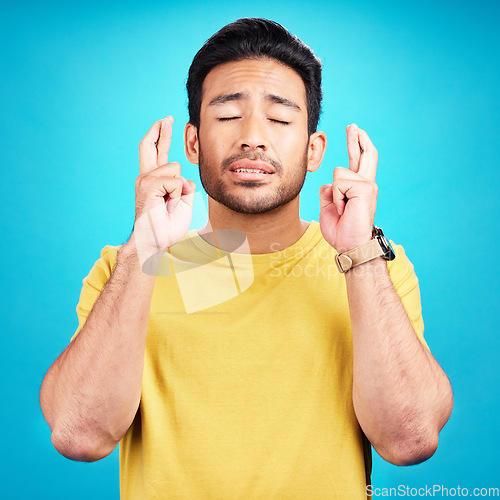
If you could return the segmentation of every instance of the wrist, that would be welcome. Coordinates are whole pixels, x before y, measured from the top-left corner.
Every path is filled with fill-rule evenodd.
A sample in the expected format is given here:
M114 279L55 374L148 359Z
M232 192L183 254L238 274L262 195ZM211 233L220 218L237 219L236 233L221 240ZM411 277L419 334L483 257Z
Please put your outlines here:
M133 234L130 239L123 245L119 248L117 261L131 268L139 270L142 274L156 277L157 273L163 253L157 251L141 248L138 245Z
M388 274L387 261L381 256L368 261L353 267L344 273L346 277L346 281L351 281L361 279L368 276L379 276Z
M118 251L118 255L122 256L123 257L128 257L137 253L133 235L132 235L127 242L120 246L119 250Z
M336 264L341 273L345 273L354 268L381 257L385 260L392 260L396 257L389 242L385 237L382 230L379 227L373 226L372 237L369 241L352 249L335 255Z

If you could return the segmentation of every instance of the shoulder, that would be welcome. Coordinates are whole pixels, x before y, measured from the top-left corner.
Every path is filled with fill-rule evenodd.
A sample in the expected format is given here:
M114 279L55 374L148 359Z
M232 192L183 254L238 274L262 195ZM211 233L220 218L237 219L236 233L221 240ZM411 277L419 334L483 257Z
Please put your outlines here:
M110 276L116 264L117 260L118 252L122 245L115 246L113 245L106 245L101 249L100 256L95 262L88 275L83 281L101 283L106 281Z
M402 284L406 283L411 288L415 287L418 282L414 269L414 266L408 257L404 248L401 244L397 244L390 240L390 243L396 256L393 260L387 263L389 274L396 288L399 289Z

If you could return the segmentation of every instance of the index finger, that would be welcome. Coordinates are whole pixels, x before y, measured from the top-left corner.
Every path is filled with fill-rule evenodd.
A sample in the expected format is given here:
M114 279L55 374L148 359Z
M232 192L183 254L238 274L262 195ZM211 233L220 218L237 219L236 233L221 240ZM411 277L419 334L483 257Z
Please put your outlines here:
M360 146L363 152L361 155L358 173L364 177L372 181L375 181L378 159L378 152L365 131L361 129L358 129Z
M157 145L157 158L156 162L158 167L164 165L168 163L168 156L171 143L172 131L173 124L174 120L172 116L169 116L161 121L160 134Z
M157 168L157 154L156 143L159 137L161 125L161 121L156 121L151 127L140 143L139 146L139 160L140 174L149 172Z

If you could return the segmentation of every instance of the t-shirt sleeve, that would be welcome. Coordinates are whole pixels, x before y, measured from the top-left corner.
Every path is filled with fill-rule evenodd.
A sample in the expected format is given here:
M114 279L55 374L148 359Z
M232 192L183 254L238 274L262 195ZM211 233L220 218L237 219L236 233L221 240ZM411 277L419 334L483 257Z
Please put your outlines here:
M430 350L424 338L424 324L423 320L418 279L414 271L414 267L406 255L403 246L394 244L391 240L391 245L396 255L395 259L388 262L388 269L391 280L400 298L417 336L423 345Z
M70 340L73 341L82 329L92 309L104 286L110 277L116 264L118 251L120 247L107 245L102 249L100 258L96 261L89 273L84 279L79 301L76 308L79 324L77 330Z

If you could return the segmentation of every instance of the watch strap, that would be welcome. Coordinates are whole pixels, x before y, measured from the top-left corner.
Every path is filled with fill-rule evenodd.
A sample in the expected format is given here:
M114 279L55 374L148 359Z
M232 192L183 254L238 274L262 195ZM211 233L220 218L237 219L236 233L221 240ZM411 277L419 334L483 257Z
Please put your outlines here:
M335 257L338 269L343 274L353 267L367 262L376 258L384 255L384 251L381 246L377 238L373 238L372 240L349 251L335 255Z

